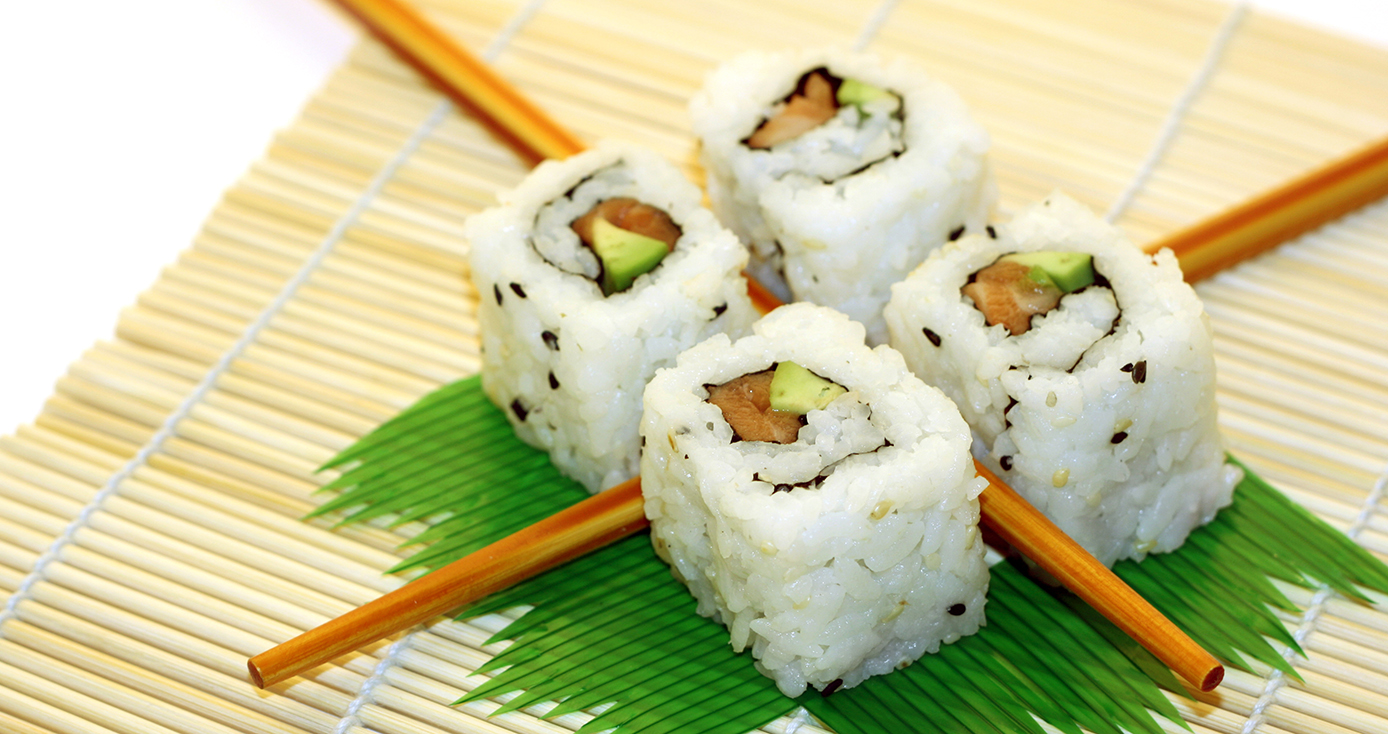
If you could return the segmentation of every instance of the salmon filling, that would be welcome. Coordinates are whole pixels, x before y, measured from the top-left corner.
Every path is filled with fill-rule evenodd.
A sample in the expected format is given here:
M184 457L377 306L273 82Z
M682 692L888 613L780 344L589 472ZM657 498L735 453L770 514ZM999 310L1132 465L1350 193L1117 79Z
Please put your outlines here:
M835 116L839 108L835 90L835 84L826 70L818 69L807 73L795 92L781 104L775 114L758 128L744 143L751 149L766 149L796 137L817 127Z
M768 370L739 377L717 386L707 386L709 394L708 402L720 408L724 418L732 428L737 439L745 441L761 441L787 444L796 442L800 428L804 425L803 416L797 413L774 410L770 404L770 391L775 369Z
M974 281L964 286L961 291L971 299L983 314L988 325L1003 324L1014 337L1029 330L1032 316L1049 312L1057 306L1064 293L1053 284L1042 283L1030 277L1031 267L1015 262L1001 260L975 273Z
M631 198L622 197L602 201L572 223L571 227L583 242L598 258L600 271L596 279L605 297L627 290L638 277L653 270L674 248L682 232L666 212Z
M673 251L682 231L665 211L628 197L620 197L601 201L570 226L590 249L594 243L593 226L596 219L600 218L621 229L665 242L669 251Z

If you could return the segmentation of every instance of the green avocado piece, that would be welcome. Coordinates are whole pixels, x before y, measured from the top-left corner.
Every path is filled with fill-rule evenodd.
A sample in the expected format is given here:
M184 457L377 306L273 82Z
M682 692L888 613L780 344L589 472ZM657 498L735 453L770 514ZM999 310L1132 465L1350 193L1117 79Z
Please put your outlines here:
M841 83L836 95L836 100L840 106L849 105L856 105L861 112L864 105L883 99L890 99L894 102L888 111L894 111L901 104L898 96L887 90L855 79L845 78Z
M770 406L774 410L802 415L816 409L822 409L840 395L847 392L846 388L819 376L794 362L782 361L777 366L770 385L769 394Z
M592 229L592 248L603 264L603 276L601 286L605 296L628 289L636 278L654 269L670 251L667 244L660 240L622 229L601 218L595 218Z
M1032 271L1027 275L1041 284L1053 284L1066 294L1094 283L1095 279L1091 255L1087 253L1047 251L1025 253L1016 253L1004 256L998 260L1014 262L1031 267Z

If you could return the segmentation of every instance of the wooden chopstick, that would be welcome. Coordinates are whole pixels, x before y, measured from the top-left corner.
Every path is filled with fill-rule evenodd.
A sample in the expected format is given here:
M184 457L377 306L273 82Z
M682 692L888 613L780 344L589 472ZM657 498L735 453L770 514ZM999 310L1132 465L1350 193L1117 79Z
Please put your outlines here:
M648 527L638 477L593 496L456 561L250 659L248 665L252 681L263 689L356 649L466 604Z
M495 73L490 66L457 44L444 32L408 4L394 0L335 0L338 4L361 22L366 28L447 94L457 104L489 124L495 134L507 140L534 164L546 158L562 159L583 150L585 145Z
M1149 253L1168 247L1176 254L1187 282L1197 281L1340 217L1388 194L1388 138L1384 138L1247 201L1218 215L1148 244L1144 249Z
M447 612L647 527L638 477L596 495L248 660L252 682L264 689L373 642ZM976 460L976 469L991 485L979 495L983 519L996 533L1035 562L1201 691L1212 691L1224 677L1222 665L1084 549Z
M1223 680L1224 668L1215 657L1196 643L1141 596L987 468L975 459L976 472L990 484L979 496L982 520L1003 539L1034 562L1186 680L1205 692L1213 690Z
M259 688L273 685L361 647L473 601L647 527L638 477L594 496L248 660L251 679ZM980 495L981 517L992 529L1200 690L1209 692L1223 679L1223 665L976 460L976 469L990 484ZM760 311L766 314L781 302L754 280L748 279L749 294Z
M262 687L280 682L368 643L407 628L645 527L638 479L602 493L249 660L251 679ZM1388 140L1383 141L1214 218L1155 243L1148 250L1171 247L1179 257L1188 280L1196 280L1388 194ZM1223 678L1223 669L1217 661L980 464L977 469L991 484L980 496L983 519L997 532L1203 692L1213 689ZM337 0L377 35L467 108L478 110L496 125L500 134L536 156L561 158L582 150L583 145L411 8L393 0ZM762 311L773 309L777 300L752 280L749 288Z

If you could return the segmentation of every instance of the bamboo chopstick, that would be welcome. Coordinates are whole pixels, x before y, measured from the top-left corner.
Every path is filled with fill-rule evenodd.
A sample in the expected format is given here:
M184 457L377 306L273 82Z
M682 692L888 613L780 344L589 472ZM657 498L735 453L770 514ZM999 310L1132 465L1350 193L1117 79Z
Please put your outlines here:
M1177 256L1187 282L1195 282L1388 195L1388 138L1384 138L1204 221L1148 244L1144 249L1149 252L1169 247Z
M647 527L638 477L599 494L250 659L248 665L252 681L263 689L387 636L444 613ZM1151 605L977 461L976 469L991 485L979 496L985 522L1004 539L1015 546L1201 691L1213 691L1225 674L1221 663L1182 632Z
M459 46L445 33L408 4L394 0L335 0L376 36L449 95L460 106L477 112L492 126L493 132L521 148L534 163L547 158L561 159L583 150L584 144L494 73L489 66Z
M1148 602L982 464L975 460L977 473L989 482L989 487L979 495L983 521L1003 539L1033 561L1158 658L1176 673L1203 692L1211 691L1223 680L1224 669L1219 661L1168 620Z
M280 682L367 644L451 610L631 534L647 526L638 477L593 496L520 531L250 659L248 665L252 681L261 688Z

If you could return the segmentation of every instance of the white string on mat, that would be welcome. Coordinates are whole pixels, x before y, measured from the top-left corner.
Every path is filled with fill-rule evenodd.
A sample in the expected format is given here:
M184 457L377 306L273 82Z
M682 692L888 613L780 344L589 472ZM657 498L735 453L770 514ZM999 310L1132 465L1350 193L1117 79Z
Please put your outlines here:
M1168 114L1151 149L1131 181L1105 215L1105 220L1111 223L1119 218L1149 179L1169 148L1194 100L1204 91L1248 10L1246 3L1241 2L1234 5L1217 30L1200 67ZM1268 675L1262 692L1242 727L1241 734L1253 734L1266 719L1266 710L1276 703L1277 695L1287 683L1287 677L1280 669L1273 669ZM1327 602L1334 592L1323 584L1313 597L1292 637L1301 646L1315 629ZM1352 540L1366 527L1383 496L1388 479L1387 469L1370 493L1347 534ZM1294 652L1285 646L1281 654L1289 662Z
M33 587L46 577L48 568L111 496L117 494L122 483L148 462L150 457L161 450L168 439L176 435L176 427L215 386L218 380L255 340L320 265L353 224L380 193L399 168L422 143L427 136L453 109L446 103L439 106L377 175L326 235L311 255L275 297L245 329L240 337L218 360L195 387L175 408L135 456L109 477L103 486L36 560L32 569L23 579L0 612L0 637L3 637L3 624L16 616L17 605L31 596Z
M342 718L334 729L332 734L345 734L353 728L361 725L360 713L364 707L374 703L376 689L385 682L388 671L398 663L400 655L409 647L415 634L427 628L417 626L388 648L387 652L378 663L345 710ZM530 0L517 11L482 53L483 61L493 64L512 39L540 9L546 0ZM441 121L443 116L453 111L453 106L446 98L440 104L435 113ZM432 116L416 133L421 140L437 124Z
M1105 221L1112 223L1120 217L1151 176L1179 131L1181 124L1194 101L1206 87L1248 9L1245 2L1235 4L1218 29L1195 76L1191 80L1168 114L1151 149L1132 180L1105 215Z
M360 716L361 709L373 702L375 690L384 682L387 671L395 665L400 655L406 651L411 643L414 632L407 634L388 648L386 654L382 657L360 689L358 695L350 702L337 726L333 730L332 734L345 734L354 727L363 726Z
M862 52L869 44L879 31L901 0L884 0L876 9L862 29L852 47L853 52Z
M1266 721L1266 710L1276 703L1277 695L1287 684L1287 678L1281 669L1273 669L1268 675L1263 689L1242 729L1240 734L1252 734ZM1386 466L1363 503L1354 521L1345 534L1357 543L1357 537L1370 523L1388 489L1388 468ZM1329 586L1322 584L1314 595L1293 635L1293 639L1304 648L1305 641L1314 631L1325 609L1326 603L1334 593ZM1282 657L1290 662L1294 653L1290 647L1283 647Z
M814 720L807 710L802 706L798 706L787 725L784 734L798 734L801 728L814 723Z

